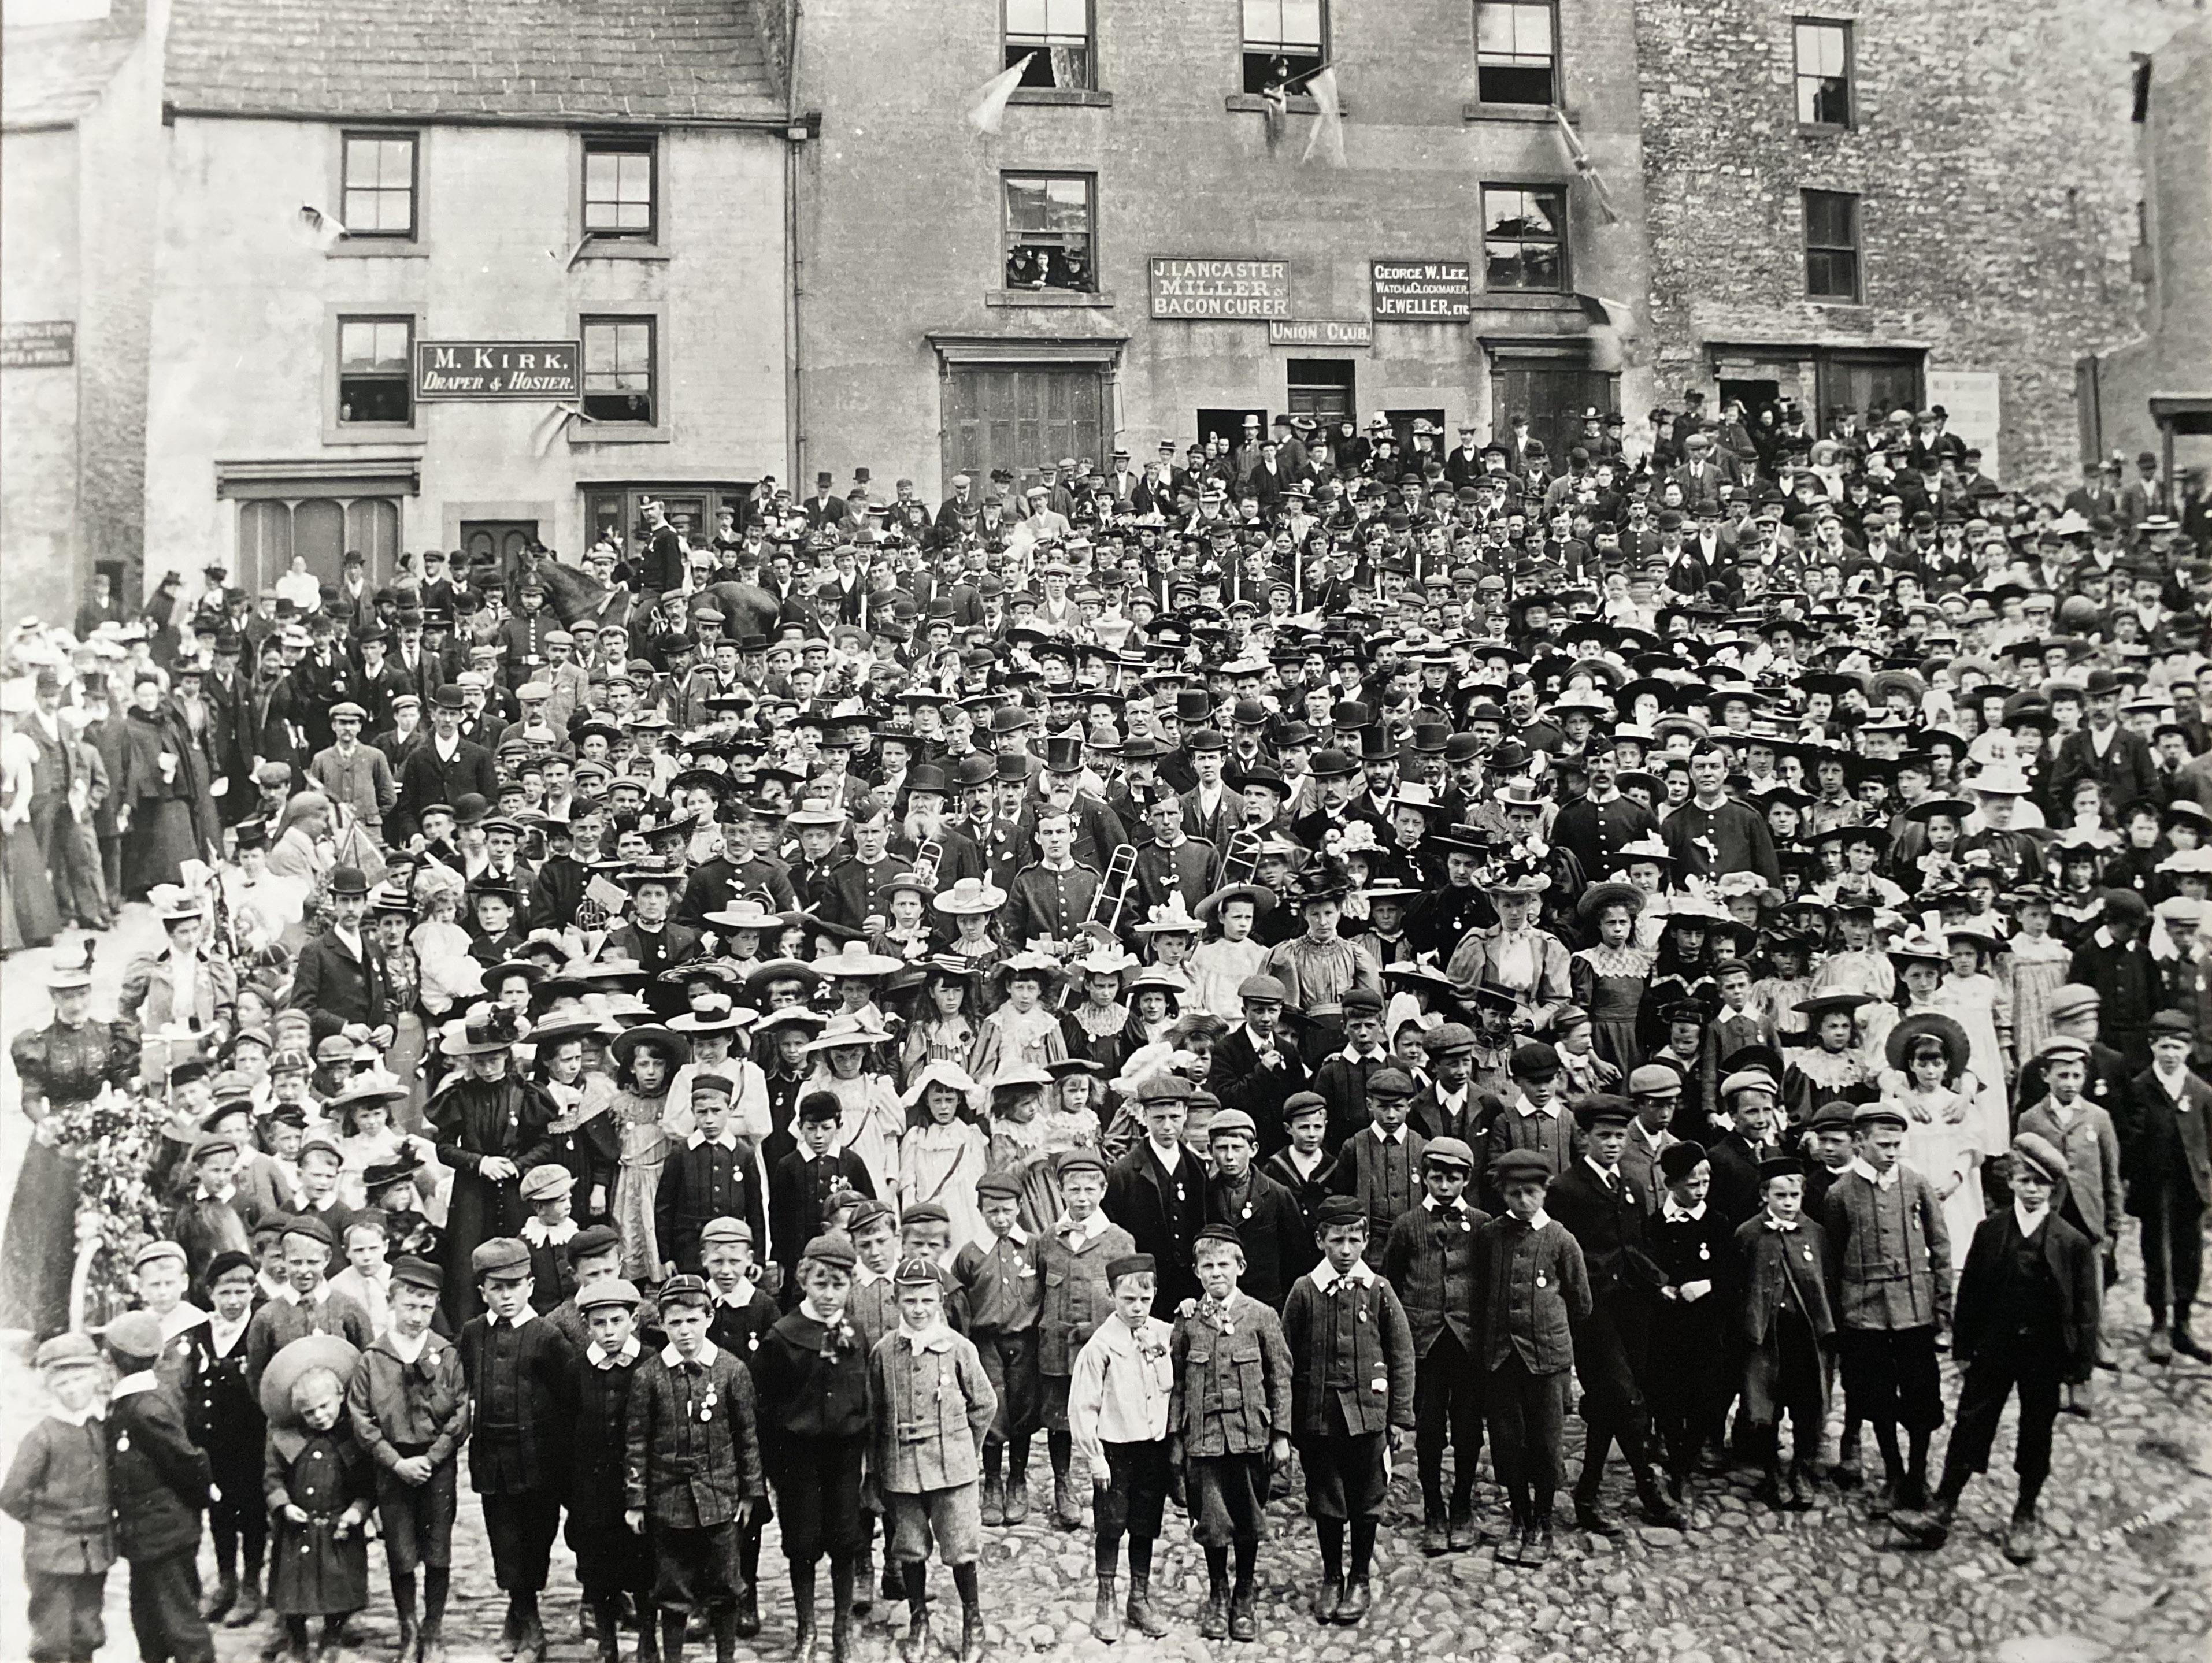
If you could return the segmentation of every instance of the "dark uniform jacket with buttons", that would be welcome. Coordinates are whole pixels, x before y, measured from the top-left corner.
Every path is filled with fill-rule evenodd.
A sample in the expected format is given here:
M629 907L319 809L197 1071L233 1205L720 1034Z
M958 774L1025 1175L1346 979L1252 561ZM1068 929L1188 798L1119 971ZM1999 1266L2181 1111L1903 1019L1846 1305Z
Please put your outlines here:
M1073 1376L1075 1357L1099 1324L1113 1313L1111 1289L1104 1267L1114 1260L1139 1252L1131 1232L1115 1223L1092 1235L1054 1229L1044 1234L1038 1241L1037 1258L1042 1287L1038 1320L1040 1372L1048 1375Z
M1421 1199L1420 1165L1427 1139L1409 1126L1402 1126L1395 1139L1385 1140L1372 1125L1346 1138L1340 1149L1337 1178L1338 1193L1360 1200L1368 1213L1370 1242L1385 1241L1397 1218Z
M745 1222L756 1243L767 1241L767 1217L750 1150L731 1133L721 1143L710 1143L696 1132L684 1143L671 1150L662 1168L654 1199L655 1233L662 1256L677 1263L680 1273L700 1274L700 1236L705 1224L714 1218L731 1217Z
M779 1318L776 1302L752 1282L745 1279L727 1296L715 1290L708 1335L715 1345L750 1367L764 1337Z
M2010 1205L1979 1223L1960 1275L1952 1350L1962 1368L1994 1346L2032 1332L2039 1316L2054 1313L2064 1356L2052 1361L2067 1381L2078 1383L2089 1379L2094 1364L2103 1294L2100 1254L2087 1236L2050 1208L2033 1241L2023 1241L2014 1210ZM2021 1266L2039 1256L2042 1270L2027 1286L2021 1275Z
M211 1324L201 1323L188 1332L190 1344L180 1393L189 1435L210 1456L214 1481L227 1499L242 1497L253 1507L263 1463L265 1424L258 1398L250 1384L246 1333L240 1332L224 1356L214 1350Z
M106 1420L109 1497L114 1515L116 1547L134 1565L194 1551L199 1539L202 1514L209 1500L210 1468L207 1454L188 1438L180 1402L169 1388L159 1385L117 1396L108 1405Z
M1068 942L1079 938L1081 926L1089 919L1102 879L1099 871L1077 861L1056 871L1038 862L1021 867L1012 877L1003 916L1005 937L1018 950L1036 937ZM1124 924L1133 923L1139 914L1134 898L1125 910ZM995 846L986 844L993 852L995 877ZM993 822L994 834L1003 822Z
M1206 1174L1188 1150L1181 1154L1172 1174L1164 1167L1146 1137L1119 1160L1109 1173L1103 1211L1134 1240L1133 1251L1155 1256L1160 1302L1168 1305L1197 1292L1194 1251L1196 1235L1204 1224Z
M1515 1358L1533 1375L1563 1374L1574 1364L1572 1327L1588 1319L1593 1308L1585 1264L1576 1239L1558 1221L1548 1218L1537 1229L1509 1214L1492 1219L1476 1232L1480 1361L1486 1370L1495 1370Z
M1823 1340L1834 1332L1836 1326L1827 1292L1832 1279L1832 1255L1825 1233L1818 1223L1802 1218L1793 1229L1774 1227L1765 1211L1737 1227L1734 1239L1735 1280L1738 1285L1739 1333L1750 1345L1762 1345L1784 1313L1794 1311Z
M1647 1235L1648 1196L1623 1172L1610 1188L1586 1161L1577 1161L1558 1177L1547 1193L1547 1211L1574 1235L1582 1252L1593 1301L1601 1303L1615 1296L1645 1294L1664 1284L1665 1275L1650 1254Z
M868 1357L863 1335L843 1314L828 1325L812 1318L803 1306L779 1320L763 1338L751 1365L757 1389L757 1405L765 1460L771 1472L778 1469L778 1451L787 1448L790 1437L848 1441L867 1438L872 1430L868 1391Z
M1320 1162L1310 1173L1302 1174L1292 1161L1290 1149L1280 1150L1262 1162L1260 1169L1285 1190L1300 1209L1302 1232L1288 1262L1293 1273L1303 1273L1319 1262L1322 1255L1315 1240L1316 1216L1322 1201L1337 1192L1334 1185L1339 1160L1336 1151L1324 1147Z
M1394 1426L1410 1431L1414 1426L1415 1341L1407 1311L1390 1284L1362 1263L1348 1278L1330 1277L1327 1290L1310 1275L1300 1275L1288 1296L1281 1322L1292 1372L1292 1434L1299 1438L1378 1433Z
M1448 1332L1471 1356L1474 1353L1477 1329L1475 1265L1477 1234L1492 1217L1462 1199L1448 1206L1426 1197L1395 1221L1382 1252L1379 1266L1403 1303L1411 1329L1415 1356L1423 1356Z
M703 1530L734 1521L738 1502L765 1494L751 1375L744 1363L726 1350L713 1346L711 1356L686 1361L671 1346L641 1362L629 1395L626 1415L625 1505L645 1511L651 1523L665 1527Z
M383 1334L362 1351L348 1387L347 1404L356 1442L380 1470L394 1470L402 1460L426 1454L434 1467L453 1459L468 1434L471 1410L465 1370L455 1344L434 1332L425 1333L422 1348L412 1363L405 1360Z
M635 1352L626 1359L604 1352L595 1363L588 1349L579 1349L572 1360L570 1396L574 1406L568 1490L564 1499L572 1523L586 1530L605 1533L624 1529L628 1453L626 1439L628 1409L639 1372L652 1356L634 1335Z
M841 1186L872 1199L876 1188L864 1161L849 1149L836 1150L815 1158L803 1146L785 1156L771 1170L769 1206L773 1258L789 1273L795 1270L807 1242L820 1232L832 1193ZM771 1076L772 1092L776 1078Z
M1299 1255L1301 1247L1311 1245L1311 1236L1295 1197L1256 1168L1249 1168L1243 1183L1233 1186L1218 1173L1206 1186L1206 1222L1229 1225L1237 1230L1243 1247L1246 1265L1238 1284L1243 1292L1279 1310L1304 1264Z
M1293 1429L1291 1363L1282 1322L1273 1310L1237 1291L1218 1313L1206 1301L1176 1320L1170 1344L1174 1381L1168 1424L1170 1436L1182 1438L1184 1455L1195 1459L1262 1453L1273 1435L1289 1436Z
M541 1318L530 1316L518 1326L485 1314L468 1320L457 1343L473 1400L474 1430L469 1443L471 1487L481 1495L560 1494L567 1486L568 1437L574 1413L569 1394L574 1350L560 1331Z

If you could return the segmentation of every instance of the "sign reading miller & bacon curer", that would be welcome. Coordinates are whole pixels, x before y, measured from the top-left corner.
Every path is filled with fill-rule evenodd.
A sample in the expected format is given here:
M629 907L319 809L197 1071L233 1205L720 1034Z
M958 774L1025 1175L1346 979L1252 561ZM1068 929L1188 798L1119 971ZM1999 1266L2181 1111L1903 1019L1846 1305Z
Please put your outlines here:
M1153 318L1200 320L1265 321L1290 316L1290 282L1288 261L1264 259L1224 259L1154 257L1149 261L1151 313Z
M464 342L422 342L416 344L415 397L424 401L533 399L575 400L582 397L580 343L574 341L519 343Z

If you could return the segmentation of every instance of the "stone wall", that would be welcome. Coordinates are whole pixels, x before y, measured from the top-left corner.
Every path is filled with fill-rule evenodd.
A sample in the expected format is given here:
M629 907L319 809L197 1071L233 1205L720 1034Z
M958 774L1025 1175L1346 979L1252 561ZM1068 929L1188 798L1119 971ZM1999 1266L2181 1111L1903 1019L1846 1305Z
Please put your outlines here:
M2075 359L2135 338L2143 328L2142 290L2130 272L2140 186L2130 118L2133 53L2152 50L2199 13L2196 0L1956 0L1941 6L1874 0L1782 5L1775 0L1648 0L1636 8L1653 283L1654 353L1667 404L1686 385L1714 386L1715 343L1762 343L1811 355L1836 346L1925 348L1929 369L1996 372L2000 375L2002 478L2009 484L2063 483L2076 476ZM1796 115L1793 22L1811 15L1854 24L1854 126L1845 132L1801 132ZM1807 301L1800 193L1808 187L1860 193L1863 305Z

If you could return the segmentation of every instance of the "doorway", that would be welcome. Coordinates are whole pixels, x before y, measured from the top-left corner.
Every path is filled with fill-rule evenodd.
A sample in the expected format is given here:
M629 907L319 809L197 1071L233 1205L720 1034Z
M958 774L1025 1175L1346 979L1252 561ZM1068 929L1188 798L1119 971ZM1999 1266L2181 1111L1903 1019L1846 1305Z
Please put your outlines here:
M1110 449L1105 376L1092 366L1023 365L954 367L943 380L943 466L946 480L963 472L985 482L994 470L1013 476L1018 490L1037 480L1040 466L1069 458L1097 459Z
M520 566L524 553L538 541L538 524L536 520L476 520L461 522L461 546L471 565L495 563L502 573Z
M1617 410L1616 375L1589 368L1579 355L1571 356L1548 350L1491 348L1493 431L1510 434L1510 422L1516 415L1528 417L1531 436L1542 440L1553 472L1565 472L1569 452L1580 440L1584 410L1595 408L1602 416Z
M1819 410L1807 413L1822 432L1834 410L1846 409L1860 413L1864 428L1870 431L1897 409L1916 411L1922 408L1924 353L1917 350L1832 349L1822 351L1817 361Z
M1248 418L1256 418L1259 435L1264 437L1270 432L1269 414L1265 409L1201 408L1196 411L1197 424L1196 437L1203 444L1218 435L1232 454L1243 443Z
M1745 410L1747 428L1754 427L1761 410L1780 403L1780 382L1777 379L1722 379L1718 384L1719 404L1723 410L1732 399L1740 400Z

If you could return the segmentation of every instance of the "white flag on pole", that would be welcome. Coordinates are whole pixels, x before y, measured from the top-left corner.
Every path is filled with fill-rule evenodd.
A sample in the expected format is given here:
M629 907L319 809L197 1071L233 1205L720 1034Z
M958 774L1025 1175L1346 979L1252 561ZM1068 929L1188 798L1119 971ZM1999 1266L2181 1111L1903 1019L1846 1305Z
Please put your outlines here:
M1007 104L1036 54L1033 52L985 84L966 116L967 122L981 134L996 135L1000 130Z
M1334 69L1331 67L1321 70L1309 80L1306 89L1316 104L1316 113L1301 161L1302 165L1314 161L1317 149L1332 167L1343 169L1347 166L1341 106Z

